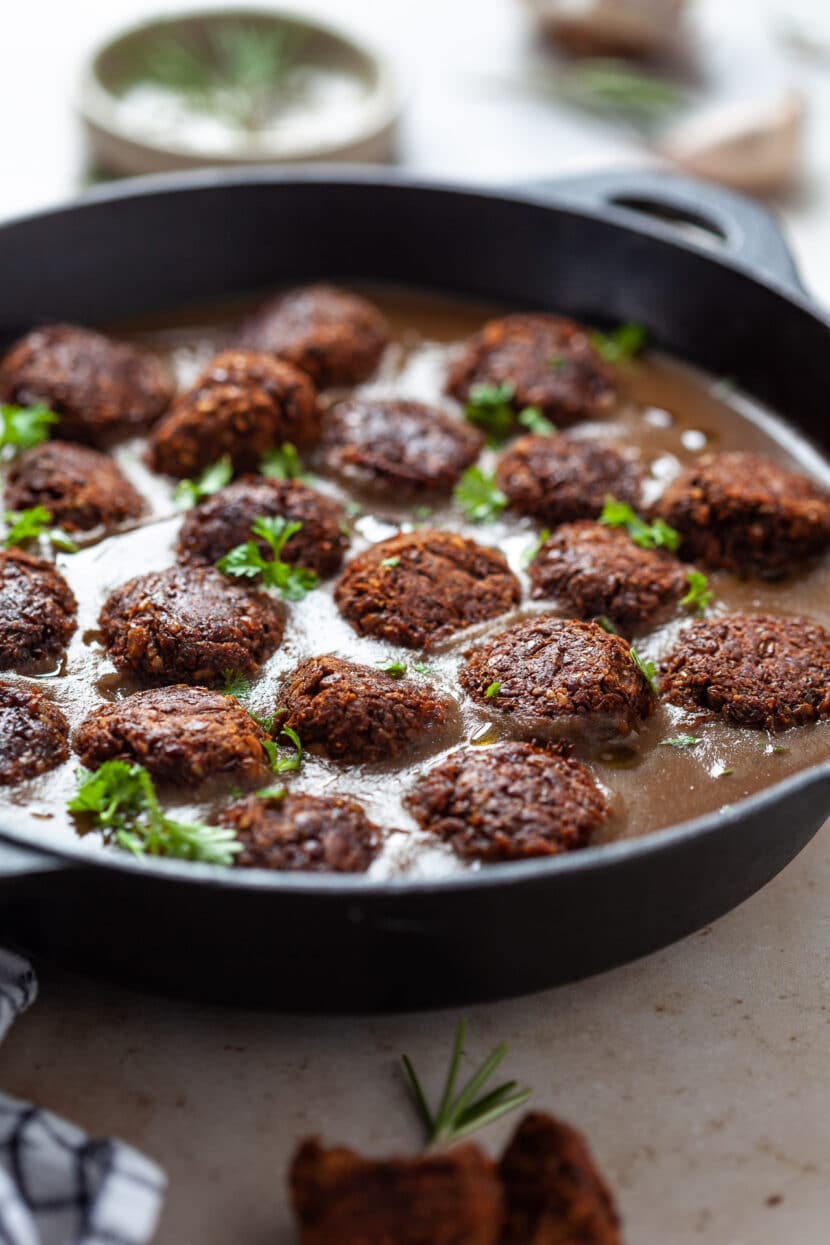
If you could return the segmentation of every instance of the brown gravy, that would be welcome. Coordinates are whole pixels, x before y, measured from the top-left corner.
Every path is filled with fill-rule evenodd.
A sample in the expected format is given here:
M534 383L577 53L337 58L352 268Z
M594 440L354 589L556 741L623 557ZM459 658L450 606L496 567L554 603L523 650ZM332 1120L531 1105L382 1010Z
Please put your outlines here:
M504 628L519 617L555 609L551 602L530 602L527 597L515 612L444 644L427 658L428 676L412 673L420 654L358 637L337 613L330 582L289 607L285 641L254 684L247 707L264 716L272 712L280 678L306 656L334 651L368 664L394 658L407 664L412 677L429 677L458 701L459 714L448 737L432 739L408 764L348 769L307 753L300 773L286 776L292 788L353 795L362 801L371 817L389 829L385 849L370 871L370 877L435 875L463 868L448 851L416 830L400 798L443 750L467 741L485 745L499 737L500 726L464 699L454 676L471 641ZM775 738L661 705L635 742L578 751L612 799L613 814L602 835L605 841L640 835L695 816L713 812L830 755L830 723L795 729ZM784 449L785 427L773 416L723 384L653 352L624 370L623 398L613 419L603 423L579 425L576 435L610 438L637 449L649 466L654 490L704 450L755 449L828 479L828 468L805 443L795 459ZM153 512L138 527L90 544L75 555L58 555L57 562L79 599L79 627L63 662L32 677L47 686L74 728L101 699L121 698L137 688L108 662L97 635L97 613L112 588L141 573L172 563L181 513L172 500L174 482L154 476L142 465L140 440L121 446L115 453ZM368 291L390 316L396 335L377 376L357 390L455 405L442 394L445 367L453 344L476 330L494 310L434 296L387 289ZM830 627L830 557L802 571L797 578L773 584L740 580L723 572L710 577L716 595L711 612L764 611L804 615ZM224 340L249 303L117 327L117 332L149 345L169 358L183 385ZM77 760L4 793L4 822L44 843L63 844L77 835L64 803L74 790ZM530 521L508 517L489 525L470 525L450 502L434 507L428 522L500 547L527 589L521 558L534 543L537 528ZM362 503L365 509L355 517L351 554L414 523L413 512L350 497L337 484L321 479L314 482L325 494ZM183 815L210 819L234 786L231 778L202 793L163 792L170 807ZM638 651L657 661L686 619L672 622L637 640ZM689 730L704 741L688 751L659 746L660 741ZM91 851L102 851L100 840L92 834L84 840ZM28 679L4 672L2 679Z

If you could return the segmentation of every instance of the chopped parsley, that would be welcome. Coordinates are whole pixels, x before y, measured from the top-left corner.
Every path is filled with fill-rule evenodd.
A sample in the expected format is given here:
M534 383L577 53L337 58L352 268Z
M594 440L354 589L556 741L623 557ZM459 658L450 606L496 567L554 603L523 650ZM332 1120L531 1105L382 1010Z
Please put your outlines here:
M287 788L281 787L275 785L259 789L255 793L257 797L263 800L272 800L274 801L283 799L287 794Z
M285 442L280 447L269 450L261 458L259 464L259 471L263 475L271 478L283 480L303 480L309 478L305 472L298 452L293 443Z
M605 361L614 364L633 359L642 352L648 342L648 334L643 326L629 321L609 333L597 332L592 334L592 344Z
M107 840L136 855L166 856L214 864L229 865L240 848L233 829L179 821L169 817L162 811L150 773L140 764L110 759L94 771L79 768L77 792L66 805L72 814L90 818Z
M714 591L710 589L707 576L701 572L692 570L687 573L686 578L688 586L688 592L681 598L680 605L695 610L702 615L714 597Z
M485 699L496 699L500 694L501 686L500 682L494 680L487 688L485 692Z
M59 421L59 416L43 404L39 403L29 407L21 407L16 405L0 404L0 448L30 449L46 440L53 425Z
M666 746L678 749L687 749L695 746L702 742L702 738L687 734L682 734L660 741L659 746Z
M680 533L658 518L649 524L626 502L620 501L609 495L606 499L599 520L604 525L624 528L633 542L643 549L665 548L673 552L679 548L681 541Z
M283 516L261 516L252 523L252 534L264 540L274 556L269 560L263 553L255 540L250 540L233 548L215 563L219 570L228 575L240 578L254 579L260 577L264 586L276 589L288 601L298 601L303 599L307 592L317 587L319 579L316 573L306 568L284 562L280 555L287 541L303 528L302 522L286 520Z
M385 664L381 662L376 663L381 671L393 677L398 678L405 676L407 672L407 665L403 662L399 660L395 660Z
M391 556L382 560L380 564L383 567L389 569L393 569L399 566L401 560L400 556Z
M485 523L495 520L508 503L508 498L496 485L494 475L488 476L477 466L472 466L465 471L454 491L454 499L468 519L476 523Z
M281 758L278 753L276 743L271 739L264 741L263 746L268 756L272 771L277 774L297 771L301 768L303 755L302 743L297 733L291 727L283 727L280 732L279 739L285 736L293 746L293 752L290 756Z
M413 669L418 673L424 676L431 676L435 674L434 668L423 662L413 663Z
M179 506L189 507L218 492L230 482L233 476L233 466L230 456L226 454L205 468L195 480L184 479L179 482L174 493L174 500Z
M546 417L537 406L528 406L519 412L517 419L519 424L531 433L540 436L550 436L557 432L556 425Z
M654 662L650 661L644 661L637 652L635 648L631 647L629 651L631 659L633 663L645 681L656 695L658 691L656 679L656 666Z
M536 558L545 544L550 539L551 533L550 529L544 528L538 535L537 539L524 551L521 557L521 564L523 569L526 569Z
M490 444L498 445L509 436L514 426L514 415L512 402L515 392L515 385L509 381L498 384L475 384L471 386L465 407L465 415L467 420L479 427L486 433Z
M44 507L39 505L22 511L5 511L3 517L7 530L2 542L6 548L21 546L45 536L56 549L69 553L78 552L78 546L62 528L51 528L52 514Z
M223 692L241 701L246 700L250 694L251 686L249 679L240 672L228 668L223 671Z
M619 634L618 629L611 619L605 615L601 615L594 618L595 623L603 630L610 634Z

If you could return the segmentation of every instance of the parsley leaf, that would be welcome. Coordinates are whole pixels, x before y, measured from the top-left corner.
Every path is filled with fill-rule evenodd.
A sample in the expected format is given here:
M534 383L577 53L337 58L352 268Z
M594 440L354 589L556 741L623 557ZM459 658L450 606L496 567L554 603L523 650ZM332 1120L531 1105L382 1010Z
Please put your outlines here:
M285 442L278 448L274 448L266 452L261 458L259 464L259 470L261 474L271 478L283 480L304 480L309 478L305 472L298 452L294 444L290 442Z
M59 421L59 416L50 410L43 404L38 403L30 407L23 407L5 404L0 405L0 447L11 447L15 449L27 449L32 448L47 439L51 426Z
M401 560L400 556L391 556L382 560L380 564L383 567L387 569L393 569L399 566Z
M259 789L255 793L258 798L265 800L282 800L287 794L287 789L284 787L279 787L275 785Z
M643 549L665 548L673 552L679 548L681 541L681 534L659 518L650 523L646 522L628 503L617 500L609 495L606 499L599 519L600 523L614 527L623 527L634 543Z
M251 529L253 535L262 538L270 548L273 555L272 559L266 558L255 540L250 540L233 548L216 562L217 568L225 574L239 578L254 579L260 577L264 585L278 590L287 601L298 601L304 598L307 592L319 586L319 578L316 573L306 568L284 562L280 555L287 541L304 526L298 521L289 521L281 516L260 516L253 523Z
M8 529L3 539L3 543L6 548L24 545L45 535L54 547L64 552L73 553L78 552L78 545L61 528L51 528L52 514L44 507L39 505L22 511L5 511L3 517Z
M230 456L226 454L205 468L195 480L184 479L179 482L174 493L174 500L179 505L189 507L218 492L230 482L233 476L233 467Z
M294 750L293 754L287 757L280 758L277 752L276 745L273 740L267 740L264 744L273 772L278 774L297 771L302 767L303 749L301 741L297 733L291 727L283 727L280 732L279 739L285 736L293 746Z
M654 662L650 661L644 661L637 652L635 648L631 647L629 651L631 659L633 663L645 681L656 695L658 691L656 679L656 666Z
M648 342L648 336L644 327L638 323L629 322L620 326L609 334L598 332L592 334L592 344L605 361L613 364L633 359L642 352Z
M480 467L472 466L463 473L454 491L454 498L466 517L475 523L492 522L508 504L508 498L496 485L494 475L486 476Z
M702 742L701 737L696 737L689 734L682 734L677 736L665 739L659 742L659 746L667 746L679 749L684 749L691 748Z
M239 671L228 668L223 671L223 692L241 701L246 700L250 694L251 686L249 679Z
M509 436L514 426L514 415L511 403L515 392L515 385L508 381L500 384L487 384L479 383L471 386L465 408L465 415L468 421L483 429L486 433L490 444L498 445Z
M528 406L518 413L517 419L519 424L533 434L541 436L554 435L557 431L556 425L547 418L537 406Z
M487 688L485 692L485 698L489 700L497 698L500 694L501 686L500 682L494 680Z
M680 600L681 606L696 610L699 614L703 614L714 597L714 591L710 589L707 576L699 571L692 570L687 573L686 578L688 586L688 591Z
M418 673L424 676L431 676L435 674L434 668L423 662L413 663L413 669Z
M385 664L381 662L376 663L381 671L393 677L398 678L405 676L407 672L407 665L403 662L399 660L395 660Z
M544 528L538 535L537 539L523 553L521 557L521 564L523 569L527 569L536 558L545 544L550 539L551 533L550 529Z
M78 784L76 794L66 805L72 814L89 817L108 840L136 855L160 855L229 866L240 848L233 829L179 821L169 817L162 811L150 773L142 765L119 760L105 761L95 772L82 769L77 772Z

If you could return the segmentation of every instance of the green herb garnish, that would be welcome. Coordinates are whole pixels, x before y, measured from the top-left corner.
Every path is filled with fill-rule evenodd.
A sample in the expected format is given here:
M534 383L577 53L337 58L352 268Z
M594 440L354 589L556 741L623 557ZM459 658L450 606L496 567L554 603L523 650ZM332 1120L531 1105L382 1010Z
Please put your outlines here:
M432 515L433 511L431 506L424 504L419 504L413 511L413 517L419 522L423 522L429 518Z
M3 539L4 546L8 548L16 546L22 546L45 535L54 547L62 552L73 553L78 552L78 545L61 528L51 528L52 514L44 506L36 506L22 511L5 511L3 518L8 529Z
M255 540L250 540L233 548L216 563L218 569L225 574L236 577L252 579L260 577L264 585L278 590L287 601L298 601L303 599L307 592L319 586L319 578L316 573L306 568L284 562L280 555L287 541L303 528L302 522L290 521L281 516L261 516L253 522L251 529L253 535L262 538L272 551L273 559L264 556Z
M259 464L259 473L270 478L284 480L303 480L309 478L304 471L303 465L296 447L291 442L285 442L280 447L269 450L261 458Z
M696 610L700 614L704 613L714 596L713 590L709 588L708 577L704 574L694 570L688 572L686 576L689 591L680 599L680 606Z
M224 865L232 865L234 855L240 848L233 829L179 821L167 816L162 810L149 772L141 765L118 760L105 761L95 772L79 769L77 791L66 807L72 814L91 817L106 839L137 855L165 856Z
M625 323L609 334L598 332L592 334L592 344L605 361L614 364L630 360L640 354L647 344L648 336L643 326L635 323Z
M380 662L376 663L381 671L393 677L398 678L405 676L407 672L407 667L405 663L399 660L395 660L385 664Z
M668 738L660 741L659 746L667 746L679 749L687 749L695 746L702 742L702 738L687 734L681 734L674 737Z
M657 695L658 689L656 679L656 666L654 662L650 661L644 661L637 652L635 648L631 647L629 651L631 659L633 663L653 692Z
M479 466L472 466L463 473L454 491L454 498L466 517L475 523L492 522L508 504L508 498L496 484L494 475L487 477Z
M389 569L393 569L399 566L401 560L400 556L391 556L382 560L380 564L383 567Z
M532 434L540 436L549 436L558 432L556 427L542 412L537 406L529 406L520 411L517 417L518 423Z
M228 668L223 671L223 692L241 701L246 700L250 694L251 688L250 680L240 672Z
M550 539L551 533L550 529L544 528L529 548L524 551L521 557L521 564L523 569L527 569L536 558L545 544Z
M293 754L287 757L280 758L277 751L277 747L274 741L270 739L263 742L273 772L278 774L297 771L301 768L303 756L303 750L301 741L297 733L291 727L283 727L278 738L286 737L293 746Z
M515 385L508 381L500 384L489 384L479 383L471 386L465 407L465 415L468 420L485 431L491 445L499 445L509 436L514 426L514 413L511 403L515 393Z
M413 669L418 673L424 676L431 676L436 673L433 667L430 666L426 663L418 662L413 664Z
M463 1056L467 1022L463 1019L458 1026L442 1096L435 1113L429 1108L423 1087L408 1056L401 1056L406 1078L417 1109L426 1129L428 1145L455 1142L523 1104L530 1096L531 1090L517 1089L516 1081L510 1081L477 1097L507 1054L507 1046L503 1043L496 1047L490 1055L457 1094L456 1085Z
M287 791L286 787L270 786L264 788L258 789L255 793L258 798L265 800L281 800L287 795Z
M229 455L224 455L219 459L206 467L195 480L184 479L179 482L174 492L174 500L178 505L189 507L218 492L230 482L233 476L233 465Z
M59 416L43 404L39 403L29 407L21 407L16 405L0 404L0 448L27 449L32 448L47 439L51 427L59 421Z
M623 527L634 543L643 549L665 548L671 551L677 551L681 542L681 534L658 518L649 524L627 503L607 495L599 520L602 524L613 527Z
M501 685L499 681L493 681L487 688L485 692L485 699L494 699L498 697L501 689Z
M610 634L619 634L618 629L611 619L605 615L601 615L594 618L595 623L603 630Z

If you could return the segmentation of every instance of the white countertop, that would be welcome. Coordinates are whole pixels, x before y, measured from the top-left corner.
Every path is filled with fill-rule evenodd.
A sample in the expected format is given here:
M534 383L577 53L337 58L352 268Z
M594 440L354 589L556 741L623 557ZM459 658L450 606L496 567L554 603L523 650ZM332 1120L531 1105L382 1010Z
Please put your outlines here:
M509 1042L509 1073L534 1088L534 1105L553 1110L585 1131L620 1199L630 1245L776 1245L788 1238L805 1245L826 1245L830 1215L830 853L827 827L793 865L741 909L677 946L610 974L523 1000L470 1009L470 1050L483 1055L500 1039ZM118 1134L162 1163L171 1180L157 1245L262 1245L292 1241L282 1173L297 1139L311 1131L379 1153L417 1141L417 1129L394 1062L406 1050L426 1073L441 1076L457 1018L454 1013L362 1019L300 1018L176 1003L44 969L39 1002L15 1027L0 1051L0 1087L68 1116L94 1134ZM509 0L329 0L308 6L354 25L391 49L411 81L401 154L412 167L463 178L502 181L642 160L639 149L603 126L585 124L493 81L519 78L531 44L521 11ZM1 216L63 198L78 185L83 155L65 99L82 49L114 20L110 0L29 0L4 16L3 98L22 101L0 118ZM830 302L830 73L784 60L769 38L771 15L793 9L785 0L703 0L699 20L713 75L723 89L736 92L795 82L810 88L812 116L805 190L781 207L809 285ZM118 0L118 22L145 11L141 0ZM483 1138L495 1148L512 1125L504 1121ZM804 0L799 10L819 17L827 6Z

